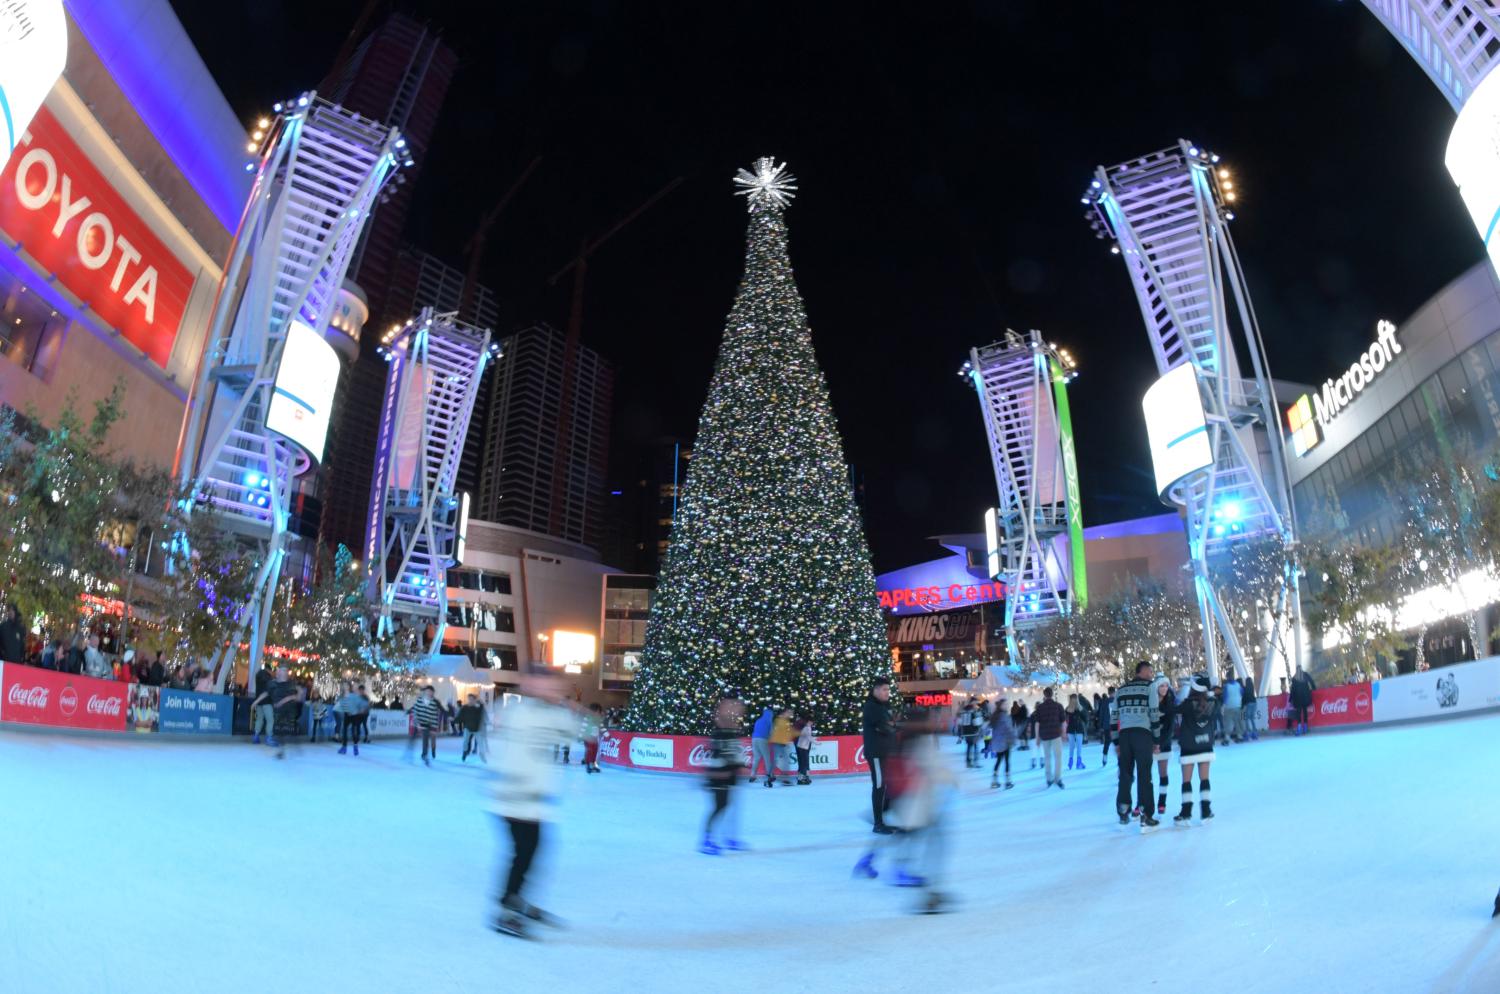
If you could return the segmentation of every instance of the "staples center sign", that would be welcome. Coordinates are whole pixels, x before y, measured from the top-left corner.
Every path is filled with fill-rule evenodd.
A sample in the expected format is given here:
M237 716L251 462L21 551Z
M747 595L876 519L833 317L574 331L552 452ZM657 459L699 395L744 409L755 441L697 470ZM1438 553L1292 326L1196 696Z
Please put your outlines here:
M45 107L39 109L0 176L0 229L18 242L64 285L161 368L167 365L192 287L193 277L115 190Z

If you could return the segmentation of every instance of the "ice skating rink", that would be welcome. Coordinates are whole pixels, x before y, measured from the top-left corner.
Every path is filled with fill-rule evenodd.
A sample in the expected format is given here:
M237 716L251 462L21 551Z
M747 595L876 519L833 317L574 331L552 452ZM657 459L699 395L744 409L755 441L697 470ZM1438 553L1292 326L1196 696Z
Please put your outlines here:
M264 747L68 738L0 730L0 990L8 994L203 994L340 989L382 993L776 990L828 994L939 990L1166 992L1500 992L1500 924L1488 917L1500 877L1500 794L1494 787L1500 716L1404 728L1270 740L1222 749L1213 774L1214 824L1142 835L1118 828L1112 812L1115 773L1089 748L1090 768L1048 792L1021 752L1014 791L989 791L987 773L965 771L949 830L948 889L959 903L950 915L910 916L914 893L849 876L869 832L865 780L739 789L749 854L714 859L694 852L706 800L697 782L611 771L590 778L573 766L531 899L571 923L533 943L500 936L487 928L501 843L484 805L485 771L458 763L455 739L432 770L403 762L400 744L375 745L357 760L318 744L278 763ZM1168 807L1177 808L1178 772L1174 767Z

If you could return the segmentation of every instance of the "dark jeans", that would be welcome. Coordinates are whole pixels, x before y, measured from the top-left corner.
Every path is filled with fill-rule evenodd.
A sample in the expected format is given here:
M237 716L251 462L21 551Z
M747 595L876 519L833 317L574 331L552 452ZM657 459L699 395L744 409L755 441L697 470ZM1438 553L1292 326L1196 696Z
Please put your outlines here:
M994 767L992 773L997 776L1003 760L1007 777L1009 780L1010 772L1010 749L1005 749L996 755Z
M884 759L880 757L867 757L872 784L872 808L875 826L884 826L884 815L886 808L886 785L884 775Z
M526 878L539 846L541 822L510 818L505 818L513 843L513 856L505 878L502 902L513 897L519 898L524 887Z
M355 744L359 744L361 731L365 723L365 715L348 715L343 718L340 738L342 747L348 745L352 734Z
M964 735L966 765L971 766L977 764L979 749L979 741L977 737L970 735Z
M709 787L712 806L706 822L704 832L705 838L711 838L715 825L728 810L731 798L732 783L716 784Z
M425 761L429 756L436 758L436 740L437 730L434 728L428 728L424 727L420 729L422 741L422 757Z
M799 776L806 777L809 775L810 763L810 748L806 748L796 747Z
M1131 811L1131 781L1133 772L1136 785L1136 801L1143 809L1149 809L1152 786L1152 763L1155 743L1148 728L1127 728L1120 732L1117 746L1119 775L1117 797L1117 810L1122 814Z

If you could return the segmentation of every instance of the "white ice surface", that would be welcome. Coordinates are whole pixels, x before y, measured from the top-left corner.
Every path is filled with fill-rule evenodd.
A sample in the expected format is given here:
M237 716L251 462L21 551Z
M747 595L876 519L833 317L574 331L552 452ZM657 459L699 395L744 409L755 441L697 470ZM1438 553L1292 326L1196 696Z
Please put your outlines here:
M0 733L0 993L161 994L341 989L384 994L495 992L772 990L816 994L926 990L1252 992L1500 992L1500 925L1488 917L1500 876L1500 801L1495 775L1500 716L1414 727L1264 741L1221 749L1213 778L1215 823L1143 836L1118 829L1112 812L1115 773L1089 748L1090 768L1048 793L1021 752L1015 791L990 792L987 774L963 772L964 791L950 824L952 915L910 917L913 893L849 876L869 832L865 780L822 781L807 787L739 788L750 855L712 859L693 852L707 798L695 781L610 771L589 778L573 767L531 899L572 922L536 943L502 937L485 928L503 844L483 804L483 772L459 765L452 739L433 770L402 762L399 744L376 745L356 760L319 744L279 763L262 747ZM1173 769L1169 805L1177 807L1178 771Z

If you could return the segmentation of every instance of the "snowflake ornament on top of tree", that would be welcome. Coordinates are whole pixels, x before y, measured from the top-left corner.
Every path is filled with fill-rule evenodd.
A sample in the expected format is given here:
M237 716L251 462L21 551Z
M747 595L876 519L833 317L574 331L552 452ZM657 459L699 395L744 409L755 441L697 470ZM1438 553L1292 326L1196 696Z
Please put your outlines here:
M773 157L766 156L756 159L753 172L741 167L734 178L734 183L742 188L735 195L747 196L752 204L760 200L765 200L784 208L796 195L796 177L788 172L786 163L776 163Z
M766 707L809 715L821 733L852 734L860 729L860 706L874 678L891 674L890 652L868 550L836 423L789 257L783 208L794 194L795 180L769 156L734 180L750 201L744 274L729 312L651 612L625 726L632 731L701 734L708 730L718 695L732 693L745 700L753 716Z

